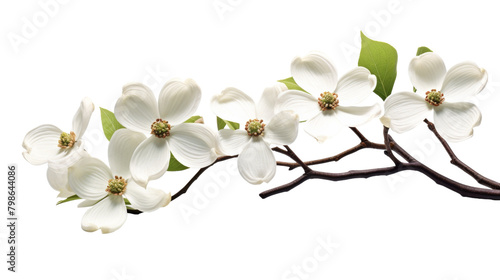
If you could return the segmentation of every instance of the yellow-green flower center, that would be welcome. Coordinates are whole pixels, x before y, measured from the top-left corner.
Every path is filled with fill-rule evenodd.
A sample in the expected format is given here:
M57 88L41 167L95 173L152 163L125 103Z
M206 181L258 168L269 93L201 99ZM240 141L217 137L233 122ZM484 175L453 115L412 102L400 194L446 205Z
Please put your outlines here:
M443 103L445 99L442 92L435 90L437 89L432 89L431 91L427 91L426 94L425 100L430 104L434 106L438 106Z
M165 138L170 135L171 126L167 121L160 119L156 119L156 120L151 126L151 134L152 134L159 138Z
M257 136L262 135L265 127L265 125L262 120L255 119L251 119L246 123L245 127L245 131L246 130L249 136Z
M106 189L106 193L107 192L114 195L122 195L125 193L127 184L127 181L121 177L115 176L115 178L108 181L108 185Z
M76 141L75 142L76 137L75 133L71 131L69 134L65 132L62 132L60 136L60 138L58 142L58 147L62 148L63 149L67 149L72 147Z
M331 109L332 110L336 108L338 106L339 102L338 95L335 93L325 92L323 93L322 93L318 99L318 103L322 111L329 110Z

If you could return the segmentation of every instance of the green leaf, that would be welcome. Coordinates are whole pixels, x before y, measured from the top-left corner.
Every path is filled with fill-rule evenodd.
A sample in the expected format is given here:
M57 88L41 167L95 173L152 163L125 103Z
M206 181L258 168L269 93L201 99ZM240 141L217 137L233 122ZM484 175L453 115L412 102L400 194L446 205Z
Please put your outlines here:
M226 122L222 119L218 117L217 118L217 126L218 130L219 130L223 129L226 125Z
M372 40L367 37L361 32L361 50L358 65L367 68L371 73L377 77L377 84L374 92L384 100L391 94L397 74L397 52L394 47L386 43Z
M203 118L200 116L193 116L188 119L189 120L184 121L184 123L194 123L198 120Z
M416 55L418 56L424 53L428 52L432 52L433 51L428 48L424 46L422 46L418 48L417 53Z
M284 83L290 91L291 90L299 90L305 92L307 92L299 86L295 81L293 78L294 77L289 77L289 78L281 80L278 80L278 82Z
M428 48L424 46L422 46L417 49L417 53L416 55L418 56L424 53L428 52L432 52L433 51ZM414 86L413 88L413 92L416 92L417 90Z
M230 129L235 130L239 129L240 126L239 123L228 121L224 120L219 117L217 117L217 124L218 130L220 130L224 128L227 125Z
M68 202L80 199L82 199L76 195L72 195L74 196L71 196L63 200L58 201L56 204L57 205Z
M187 167L182 164L174 157L172 153L170 155L170 159L168 169L166 170L171 171L179 171L184 170L190 168L188 167Z
M110 140L115 131L119 129L124 128L117 120L113 112L112 112L101 107L100 108L102 125L104 133L107 139Z

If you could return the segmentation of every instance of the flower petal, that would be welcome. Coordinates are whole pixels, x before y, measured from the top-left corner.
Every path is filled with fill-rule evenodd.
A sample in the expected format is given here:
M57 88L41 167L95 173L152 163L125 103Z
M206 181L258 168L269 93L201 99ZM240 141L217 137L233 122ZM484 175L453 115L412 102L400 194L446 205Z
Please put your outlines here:
M310 53L301 57L299 56L294 59L291 64L291 72L294 79L298 85L308 92L314 95L319 95L319 94L327 91L332 92L336 89L338 78L337 72L333 64L323 54L317 53Z
M478 94L486 85L488 78L487 72L473 63L465 62L466 63L461 63L454 66L448 71L445 77L441 91L444 95L446 101L464 101Z
M428 115L430 110L432 109L431 105L425 101L422 97L417 94L409 92L400 92L389 96L384 102L385 112L380 121L387 127L398 133L403 133L412 129L422 122Z
M125 223L127 216L127 212L124 200L121 196L110 195L95 205L91 208L87 210L82 219L82 229L86 231L91 232L101 229L102 233L110 233L115 231L121 227Z
M78 146L74 151L67 156L57 160L51 160L48 162L47 177L50 186L57 191L59 191L58 197L67 197L71 196L75 194L72 190L69 184L68 179L68 168L72 166L82 158L91 156L82 148L78 150Z
M273 144L284 145L288 145L294 142L297 136L298 132L299 119L297 115L288 111L282 111L275 115L268 124L264 128L264 138L266 142Z
M340 105L345 106L350 106L358 104L363 101L372 94L376 86L377 82L376 76L372 75L369 70L363 67L356 67L350 71L345 74L339 81L337 87L335 91L338 94Z
M96 158L88 157L84 157L68 169L68 180L71 188L80 198L94 200L99 200L107 195L106 189L109 180L113 178L110 168L100 160Z
M178 124L185 121L194 114L198 107L201 99L201 90L195 81L191 79L187 79L184 81L174 79L167 82L163 87L160 93L158 103L160 115L161 118L168 121L172 124Z
M59 192L58 197L62 197L66 198L70 196L74 195L74 193L71 189L68 182L68 169L63 170L59 170L52 168L49 167L47 170L47 179L49 183L50 186L55 190Z
M114 175L122 176L124 178L131 178L130 168L130 164L131 158L135 150L139 144L143 142L147 138L144 134L127 129L120 129L115 131L113 135L110 140L108 148L108 159L110 168Z
M458 102L454 103L445 101L444 103L437 107L434 111L434 120L436 128L441 135L446 139L453 142L461 141L471 137L473 134L473 128L479 125L481 122L482 117L480 112L476 105L468 102Z
M246 145L251 139L251 138L245 130L239 130L223 129L218 132L219 133L220 147L222 152L227 155L235 155L240 153Z
M171 130L168 139L172 154L181 163L186 166L198 168L202 168L211 164L216 160L217 156L215 149L217 144L213 133L204 124L184 123L174 126Z
M168 168L170 157L170 148L166 140L155 136L151 136L142 142L135 150L130 161L130 171L134 181L144 187L146 186L149 180L153 180L161 177L165 173Z
M252 184L259 184L271 181L275 174L276 170L276 161L273 153L268 144L260 137L252 137L251 141L246 145L241 153L238 157L238 169L241 176L248 182Z
M315 116L306 122L304 129L307 133L313 137L319 142L321 143L332 137L337 134L342 127L342 123L335 117L335 113L331 110L326 110L328 111L323 111L319 113Z
M161 207L163 207L169 204L171 200L171 195L166 193L161 190L153 188L148 188L146 189L136 184L133 180L129 180L126 191L125 195L130 202L133 208L146 212L153 211Z
M82 138L83 135L86 130L92 114L94 110L94 105L90 99L90 98L86 97L81 101L80 106L73 119L72 124L73 131L76 135L76 141L77 141Z
M84 200L77 205L78 208L89 207L94 205L98 203L101 200Z
M276 112L287 111L292 111L299 115L300 120L308 120L316 115L321 112L320 108L318 104L318 99L310 94L301 91L295 90L288 90L279 95L278 98L276 108Z
M440 56L432 52L428 52L415 57L411 61L409 65L409 74L411 82L418 92L424 92L432 90L430 89L435 89L439 90L441 88L446 72L446 68L444 63Z
M134 131L141 132L149 134L151 130L151 125L159 116L157 101L151 90L145 85L138 83L124 85L122 96L117 100L114 111L117 120L124 126Z
M352 127L356 127L362 125L375 118L381 117L382 110L381 106L377 103L372 106L364 106L360 107L354 106L347 107L343 106L339 106L335 109L336 113L336 117L338 118L340 122L346 126Z
M275 112L275 108L277 100L279 94L289 89L285 86L285 84L278 82L274 85L266 88L265 89L258 103L257 108L257 118L264 120L264 122L268 121L274 116Z
M250 119L254 119L257 116L255 104L252 98L238 89L229 87L223 90L220 94L214 95L211 101L211 107L214 114L221 118L225 120L237 122L241 125L245 123Z
M30 163L34 165L38 165L46 163L50 159L58 157L63 156L63 154L60 147L58 147L58 142L60 138L62 131L54 125L41 125L28 132L25 137L22 145L25 150L23 153L24 158Z

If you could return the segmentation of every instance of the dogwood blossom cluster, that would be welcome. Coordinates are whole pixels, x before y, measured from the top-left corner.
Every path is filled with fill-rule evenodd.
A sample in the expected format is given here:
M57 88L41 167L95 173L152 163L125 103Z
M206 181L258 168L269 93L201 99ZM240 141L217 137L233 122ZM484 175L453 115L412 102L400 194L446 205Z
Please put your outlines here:
M41 125L28 132L23 142L23 155L28 162L35 165L47 164L47 180L63 199L74 196L84 200L77 206L88 208L80 222L84 231L114 232L126 222L127 209L149 212L168 205L172 194L148 186L149 182L167 175L171 156L187 167L204 168L214 163L220 155L237 155L238 172L250 184L270 183L276 173L276 160L271 147L292 144L302 130L320 143L342 136L338 134L342 127L356 127L377 119L385 126L399 133L407 132L417 126L432 112L436 128L448 141L462 141L472 136L474 127L481 123L481 114L477 106L468 100L483 89L487 81L487 72L471 62L457 64L447 71L443 61L436 53L428 52L411 59L408 72L416 92L405 91L392 94L383 102L371 98L377 85L377 77L366 68L358 66L340 74L331 60L321 53L314 52L294 58L291 64L291 77L301 89L289 89L283 82L265 87L258 103L238 88L228 87L212 97L210 107L216 117L239 124L239 129L230 128L217 130L205 124L185 122L197 112L203 91L193 79L174 79L167 82L157 96L143 83L126 84L114 108L116 119L124 128L114 131L109 143L107 163L93 157L85 151L82 139L95 106L88 97L83 99L74 117L71 130L62 130L53 125Z

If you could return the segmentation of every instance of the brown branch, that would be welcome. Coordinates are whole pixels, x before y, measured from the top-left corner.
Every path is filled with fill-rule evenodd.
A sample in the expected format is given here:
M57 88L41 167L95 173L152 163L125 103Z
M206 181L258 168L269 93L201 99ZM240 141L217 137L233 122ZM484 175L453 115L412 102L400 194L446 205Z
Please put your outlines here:
M389 137L388 130L389 132L389 128L384 126L383 128L383 132L385 147L386 147L385 154L393 161L396 166L398 166L401 164L400 160L396 158L392 151L391 147L391 143L393 143Z
M211 164L205 167L198 170L198 171L183 188L173 195L172 194L171 201L172 201L187 192L187 191L194 182L209 168L215 164L222 161L237 157L239 155L234 155L230 156L223 156L219 157ZM142 211L136 209L128 208L127 209L127 213L137 215L143 213Z
M397 166L373 169L361 170L352 170L347 172L339 173L320 172L313 170L311 172L302 175L295 180L289 183L260 193L260 198L266 198L281 193L289 191L306 181L310 179L320 179L332 181L339 181L360 178L369 178L375 176L386 176L406 170L411 170L419 172L427 176L437 184L441 185L465 197L484 199L500 200L500 190L496 190L473 187L457 182L442 175L421 163L417 161L413 161L415 162L403 163Z
M194 182L200 177L202 173L215 164L232 158L238 157L238 155L234 155L230 156L223 156L219 157L211 164L205 167L200 169L191 179L183 188L173 195L171 199L172 201L177 198L183 194L187 192L187 191Z
M380 144L369 141L358 129L354 127L349 127L358 137L361 141L360 143L336 155L316 160L308 161L304 161L303 163L308 166L321 164L331 162L336 162L345 157L352 154L365 148L378 149L386 149L386 146L384 144ZM277 166L284 166L289 167L289 170L292 170L296 168L302 166L295 162L294 163L288 162L277 161ZM286 151L280 149L275 151L286 154Z
M500 183L499 183L484 176L479 173L460 160L455 154L445 139L440 135L436 129L434 124L426 119L424 121L427 125L429 129L433 132L436 137L441 143L444 148L450 157L451 158L450 163L458 167L477 181L478 183L491 188L500 190Z

